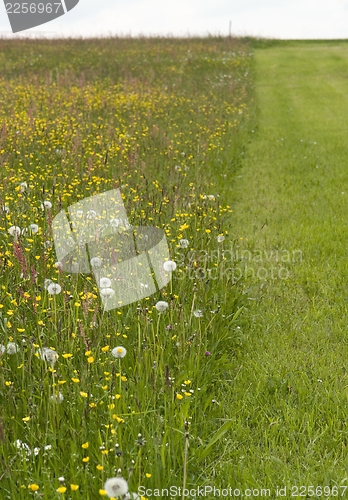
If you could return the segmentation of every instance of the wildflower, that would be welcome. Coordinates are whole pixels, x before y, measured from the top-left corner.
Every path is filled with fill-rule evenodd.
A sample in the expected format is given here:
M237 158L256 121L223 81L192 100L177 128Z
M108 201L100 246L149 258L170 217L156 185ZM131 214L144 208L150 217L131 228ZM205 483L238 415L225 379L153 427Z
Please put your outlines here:
M109 278L105 277L104 277L100 279L100 287L103 288L109 288L111 285L111 280Z
M47 445L43 448L47 451L51 450L52 446L51 445Z
M179 394L176 395L177 399L181 400L182 398L183 400L183 396Z
M8 231L9 232L11 236L16 236L17 238L20 234L21 232L21 229L17 226L11 226Z
M168 303L164 301L160 301L158 302L157 302L155 306L158 311L161 312L165 311L168 307Z
M113 296L115 292L114 291L112 288L106 287L108 288L103 288L100 290L100 294L104 297L109 298Z
M5 352L6 348L3 344L0 344L0 355L1 355Z
M94 358L95 357L91 356L87 358L88 363L93 363L94 362Z
M8 204L6 202L5 205L2 207L4 212L7 214L11 213L10 212L10 209Z
M151 476L151 474L149 473L147 473L145 474L147 478L150 478Z
M66 487L62 486L58 488L57 491L57 492L61 493L65 493L67 489Z
M136 443L137 446L140 447L144 446L144 445L146 442L145 438L142 437L141 433L139 433L138 436Z
M172 328L172 325L167 325L167 327L165 327L169 330L172 330L173 326Z
M127 352L125 348L121 346L117 346L119 347L115 347L111 352L112 355L116 358L123 358L126 354Z
M90 262L92 267L100 267L102 263L102 260L98 257L93 257Z
M197 317L203 317L203 311L201 310L197 310L193 312L194 316Z
M41 204L41 208L43 211L46 207L46 209L50 209L52 207L52 203L49 201L47 200L42 203Z
M111 498L120 497L122 497L128 493L128 484L126 480L120 477L115 477L107 480L104 485L104 491L105 489L107 495Z
M181 248L187 248L189 244L189 241L186 239L181 239L180 241L179 239L179 244Z
M83 449L87 449L89 447L89 443L87 442L81 445Z
M49 294L54 295L59 294L61 291L61 286L59 284L55 283L51 283L47 286L47 290Z
M32 484L28 486L28 489L30 489L35 492L36 491L39 489L39 486L35 484Z
M33 451L34 451L34 455L37 456L40 450L40 448L36 447L35 447Z
M49 348L43 348L41 354L41 359L45 361L46 361L53 366L57 360L59 356L58 355L55 351Z
M44 243L44 247L45 249L49 249L52 248L53 245L51 241L45 241Z
M210 355L210 352L209 351L205 351L205 355L208 356Z
M215 200L215 196L213 195L208 195L208 199L211 200Z
M223 235L218 235L217 240L219 243L223 242L225 240L225 236Z
M26 190L28 186L26 182L22 182L20 185L19 191L22 193Z
M36 234L39 230L39 226L36 224L30 224L29 229L32 234Z
M177 266L175 262L173 261L168 261L163 264L164 271L165 270L170 272L175 270Z
M6 350L8 354L14 354L18 352L19 351L19 347L15 343L11 342L9 342L6 347Z
M79 487L79 485L71 484L70 485L72 491L76 491Z

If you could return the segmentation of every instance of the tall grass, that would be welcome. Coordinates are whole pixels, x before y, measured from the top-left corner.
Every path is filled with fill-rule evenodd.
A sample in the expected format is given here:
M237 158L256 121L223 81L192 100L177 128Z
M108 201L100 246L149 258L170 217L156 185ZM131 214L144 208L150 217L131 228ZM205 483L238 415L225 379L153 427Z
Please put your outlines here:
M228 230L232 207L228 205L229 191L247 135L252 108L251 57L250 47L240 40L220 38L196 39L114 39L0 41L0 89L1 261L0 336L2 347L0 385L2 431L0 487L2 499L25 499L38 494L41 498L92 499L105 495L104 481L117 475L127 479L130 492L137 492L139 488L193 487L214 484L222 479L212 474L210 464L219 457L219 449L231 426L228 403L222 402L235 358L243 354L242 342L237 325L246 300L242 281L233 275L236 263L226 249L235 247L235 236ZM111 189L120 189L132 226L153 225L165 230L172 260L178 263L169 286L137 303L106 312L102 306L93 277L81 274L66 275L57 267L52 235L52 217L73 203ZM161 313L155 307L158 301L166 301L169 307ZM118 346L127 351L125 357L112 356ZM54 295L46 280L59 284ZM21 235L13 234L12 226L21 228ZM36 223L38 232L29 227Z

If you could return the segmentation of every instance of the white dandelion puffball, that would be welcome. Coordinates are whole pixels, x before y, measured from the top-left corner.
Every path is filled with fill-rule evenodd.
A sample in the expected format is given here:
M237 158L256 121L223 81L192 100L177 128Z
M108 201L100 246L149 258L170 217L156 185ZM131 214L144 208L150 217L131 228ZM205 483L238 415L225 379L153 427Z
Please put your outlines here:
M225 236L223 235L218 235L217 240L219 242L223 242L225 240Z
M11 342L9 342L6 347L6 350L8 354L14 354L18 352L19 351L19 347L15 343Z
M57 360L59 356L55 351L49 348L43 348L41 354L41 359L48 362L49 364L54 365Z
M182 248L187 248L189 244L189 241L186 239L183 239L179 240L179 246Z
M164 271L165 270L170 272L175 270L177 266L176 267L176 263L173 261L168 261L163 264Z
M203 311L201 310L197 310L193 312L194 316L197 317L203 317Z
M100 267L102 265L102 261L101 258L97 257L93 257L90 261L92 267Z
M111 284L111 280L109 279L110 278L104 277L100 279L100 284L99 282L100 288L110 288Z
M47 290L49 294L54 295L59 294L61 291L61 286L57 283L53 283L53 282L49 284L48 283Z
M42 204L41 202L41 207L43 211L45 208L48 209L52 208L52 203L49 201L48 200L44 201Z
M168 307L168 303L164 301L160 301L158 302L157 302L155 306L158 311L161 312L165 311Z
M21 232L21 229L17 226L13 226L9 228L8 232L9 232L11 236L19 236Z
M112 355L116 358L122 358L126 355L127 351L124 347L120 346L116 346L111 352Z
M39 230L39 226L36 224L30 224L29 227L29 229L32 234L36 234Z
M3 344L0 344L0 355L1 355L5 352L6 348Z
M120 477L115 477L107 480L104 485L104 489L109 497L112 498L121 498L128 493L128 484L126 480Z
M113 289L108 287L107 288L103 288L100 290L100 294L104 297L107 298L111 298L114 294L115 293Z
M20 189L19 189L22 194L25 190L26 190L28 186L26 182L22 182L20 185Z
M49 249L52 248L53 245L51 241L48 240L44 242L44 247L45 249Z

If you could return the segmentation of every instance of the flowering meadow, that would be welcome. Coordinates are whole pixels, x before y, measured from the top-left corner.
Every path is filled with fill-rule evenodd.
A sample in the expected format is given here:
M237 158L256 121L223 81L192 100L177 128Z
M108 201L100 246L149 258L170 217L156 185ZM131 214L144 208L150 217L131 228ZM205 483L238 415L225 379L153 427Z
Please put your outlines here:
M233 421L228 387L237 358L244 352L239 325L248 306L243 280L232 272L236 264L223 250L236 244L229 197L244 145L248 139L253 107L251 48L245 41L228 38L155 39L112 38L89 40L0 40L0 292L0 499L48 499L147 498L140 489L175 487L182 489L231 481L234 467L215 469L222 458L228 464L227 438ZM52 220L62 210L83 199L114 189L120 189L131 226L155 226L165 231L170 252L170 261L163 264L171 273L171 282L157 293L129 305L105 312L93 275L62 272L54 248ZM101 289L107 288L114 277L104 276Z

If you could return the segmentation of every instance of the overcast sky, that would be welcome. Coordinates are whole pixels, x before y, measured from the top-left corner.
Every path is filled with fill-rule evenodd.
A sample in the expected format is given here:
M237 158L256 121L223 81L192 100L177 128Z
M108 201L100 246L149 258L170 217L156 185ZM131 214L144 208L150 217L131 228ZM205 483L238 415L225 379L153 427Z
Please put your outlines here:
M242 36L247 35L278 38L308 38L317 39L348 38L348 0L80 0L75 8L63 16L46 24L13 35L4 5L0 0L0 36L37 36L41 33L45 37L66 36L106 36L110 34L117 35L172 35L177 36L198 35L203 36L208 34L228 36L230 20L232 24L232 35Z

